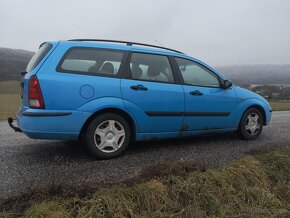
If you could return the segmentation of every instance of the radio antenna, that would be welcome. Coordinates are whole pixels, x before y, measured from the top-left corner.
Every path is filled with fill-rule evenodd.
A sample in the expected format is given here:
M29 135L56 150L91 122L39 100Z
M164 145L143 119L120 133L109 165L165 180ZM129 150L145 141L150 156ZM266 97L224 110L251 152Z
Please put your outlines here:
M156 42L161 46L163 46L159 41L155 39Z

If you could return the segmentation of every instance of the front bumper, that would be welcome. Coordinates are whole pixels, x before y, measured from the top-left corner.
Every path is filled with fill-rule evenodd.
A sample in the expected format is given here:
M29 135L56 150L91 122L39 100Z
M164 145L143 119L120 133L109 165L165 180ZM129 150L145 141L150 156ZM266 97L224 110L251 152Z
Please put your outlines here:
M265 109L266 120L265 125L269 125L270 121L271 121L272 113L272 108L270 104L268 103L267 102L267 107Z

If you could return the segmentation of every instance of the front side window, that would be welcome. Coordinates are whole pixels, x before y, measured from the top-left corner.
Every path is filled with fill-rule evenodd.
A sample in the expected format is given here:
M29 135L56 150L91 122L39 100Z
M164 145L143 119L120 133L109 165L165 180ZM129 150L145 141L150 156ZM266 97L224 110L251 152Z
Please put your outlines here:
M179 58L175 58L182 75L185 84L198 86L213 87L220 87L220 82L217 75L212 72L208 69L201 65L193 61L192 61L185 59Z
M71 48L65 55L58 67L58 71L70 73L74 73L96 75L116 75L119 71L122 60L124 53L120 51L107 50L94 48Z
M132 74L132 78L135 79L152 81L173 83L174 82L174 78L170 63L167 56L150 54L140 53L132 53L131 59L130 62L130 67Z

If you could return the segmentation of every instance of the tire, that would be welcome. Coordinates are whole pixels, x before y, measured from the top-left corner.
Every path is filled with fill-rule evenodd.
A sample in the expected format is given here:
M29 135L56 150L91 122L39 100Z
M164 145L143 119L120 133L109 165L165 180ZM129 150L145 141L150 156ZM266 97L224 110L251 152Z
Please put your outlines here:
M85 141L87 146L93 155L99 159L108 159L116 157L122 154L128 146L130 142L131 134L130 127L126 119L119 115L115 113L105 113L98 116L91 121L87 128L85 132Z
M263 117L261 111L255 108L248 108L244 113L242 117L239 125L238 134L240 137L246 140L253 140L257 138L258 138L262 131L264 122Z

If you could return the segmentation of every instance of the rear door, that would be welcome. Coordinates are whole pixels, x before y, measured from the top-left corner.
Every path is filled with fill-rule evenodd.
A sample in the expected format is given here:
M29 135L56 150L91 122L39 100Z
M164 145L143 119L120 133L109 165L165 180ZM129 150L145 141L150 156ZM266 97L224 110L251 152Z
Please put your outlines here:
M183 120L182 114L184 111L184 95L182 86L179 84L175 84L175 80L169 58L164 55L132 52L126 71L130 73L129 78L123 79L121 81L122 96L124 100L124 105L135 117L138 123L138 133L174 133L179 134Z
M184 125L187 131L195 131L212 130L233 128L234 115L236 104L236 94L232 87L225 89L221 87L219 76L205 66L191 60L180 58L175 58L177 64L183 80L183 86L185 94L185 102Z

